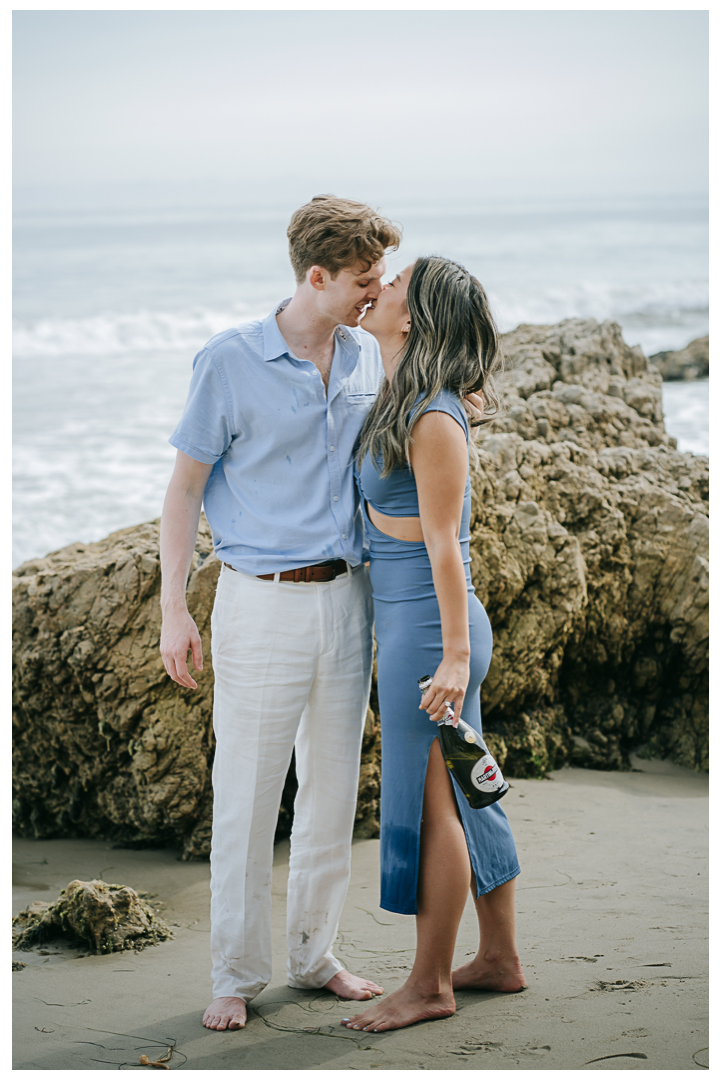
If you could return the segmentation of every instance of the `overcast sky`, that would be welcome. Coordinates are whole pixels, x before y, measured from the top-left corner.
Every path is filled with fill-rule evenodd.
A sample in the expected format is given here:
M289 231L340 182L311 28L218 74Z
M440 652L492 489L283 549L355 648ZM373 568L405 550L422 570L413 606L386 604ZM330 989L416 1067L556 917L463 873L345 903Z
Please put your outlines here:
M401 184L409 195L426 191L560 195L700 193L707 188L707 11L256 12L246 11L26 11L14 13L15 171L17 184L153 183L156 187L215 183L262 191L293 178L314 191L333 190L363 198Z

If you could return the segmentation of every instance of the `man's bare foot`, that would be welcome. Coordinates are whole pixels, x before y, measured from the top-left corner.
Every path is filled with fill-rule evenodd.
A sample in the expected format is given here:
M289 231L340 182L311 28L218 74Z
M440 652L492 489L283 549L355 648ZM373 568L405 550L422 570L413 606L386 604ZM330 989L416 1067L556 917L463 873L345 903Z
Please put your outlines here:
M341 998L351 1000L367 1000L377 995L383 994L383 988L373 982L351 974L346 969L342 969L326 983L324 988Z
M375 1033L405 1027L420 1021L440 1019L453 1015L456 1008L452 991L448 988L442 991L430 993L425 993L407 984L362 1013L342 1021L346 1027Z
M518 956L491 959L478 955L470 962L453 971L452 976L453 991L468 989L509 993L516 993L526 988L526 981Z
M213 1030L236 1030L244 1027L247 1019L247 1008L244 1000L236 997L217 997L206 1010L202 1022L204 1026Z

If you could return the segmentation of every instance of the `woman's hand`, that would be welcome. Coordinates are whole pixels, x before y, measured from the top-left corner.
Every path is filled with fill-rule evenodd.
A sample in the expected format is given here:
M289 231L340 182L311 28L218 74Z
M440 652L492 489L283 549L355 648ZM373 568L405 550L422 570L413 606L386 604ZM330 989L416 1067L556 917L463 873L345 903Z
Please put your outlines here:
M432 721L439 722L445 714L448 703L452 705L454 712L453 726L457 726L458 721L461 717L465 694L469 680L470 668L468 659L444 657L433 678L431 684L423 695L419 707L427 711Z

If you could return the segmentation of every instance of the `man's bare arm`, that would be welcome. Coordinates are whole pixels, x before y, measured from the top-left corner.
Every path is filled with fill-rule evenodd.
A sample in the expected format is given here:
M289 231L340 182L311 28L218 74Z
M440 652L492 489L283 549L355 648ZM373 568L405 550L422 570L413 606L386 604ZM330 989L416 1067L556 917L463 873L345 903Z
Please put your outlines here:
M167 491L161 519L160 550L162 577L161 603L162 615L162 627L160 649L164 665L171 678L182 686L195 689L197 684L187 671L187 653L191 651L195 670L202 671L202 649L200 637L195 623L188 611L185 592L196 541L204 491L212 466L199 462L178 450L175 468Z

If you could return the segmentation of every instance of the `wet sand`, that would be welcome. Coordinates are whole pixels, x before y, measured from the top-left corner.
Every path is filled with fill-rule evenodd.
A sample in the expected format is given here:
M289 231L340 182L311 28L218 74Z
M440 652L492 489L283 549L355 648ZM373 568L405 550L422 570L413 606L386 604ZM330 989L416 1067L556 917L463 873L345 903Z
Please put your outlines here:
M12 957L28 965L13 975L15 1070L140 1068L139 1055L158 1055L174 1044L171 1068L289 1070L541 1069L632 1070L701 1069L708 1066L707 965L707 777L663 763L634 759L634 773L610 773L565 769L542 781L515 780L503 803L513 826L523 871L518 881L518 940L529 988L518 995L460 992L455 1017L380 1035L349 1033L339 1022L353 1007L322 991L297 991L286 987L284 928L288 843L276 847L273 887L274 979L252 1004L248 1026L240 1032L211 1032L201 1027L201 1015L211 996L209 976L209 865L178 862L176 852L114 850L110 844L88 840L14 841L13 912L36 900L54 900L69 880L98 877L156 894L153 903L175 932L175 940L142 951L95 957L54 944ZM353 850L353 873L336 952L350 970L377 980L389 991L403 983L414 957L414 920L379 909L378 841L357 841ZM458 964L476 951L475 911L468 902L455 953Z

